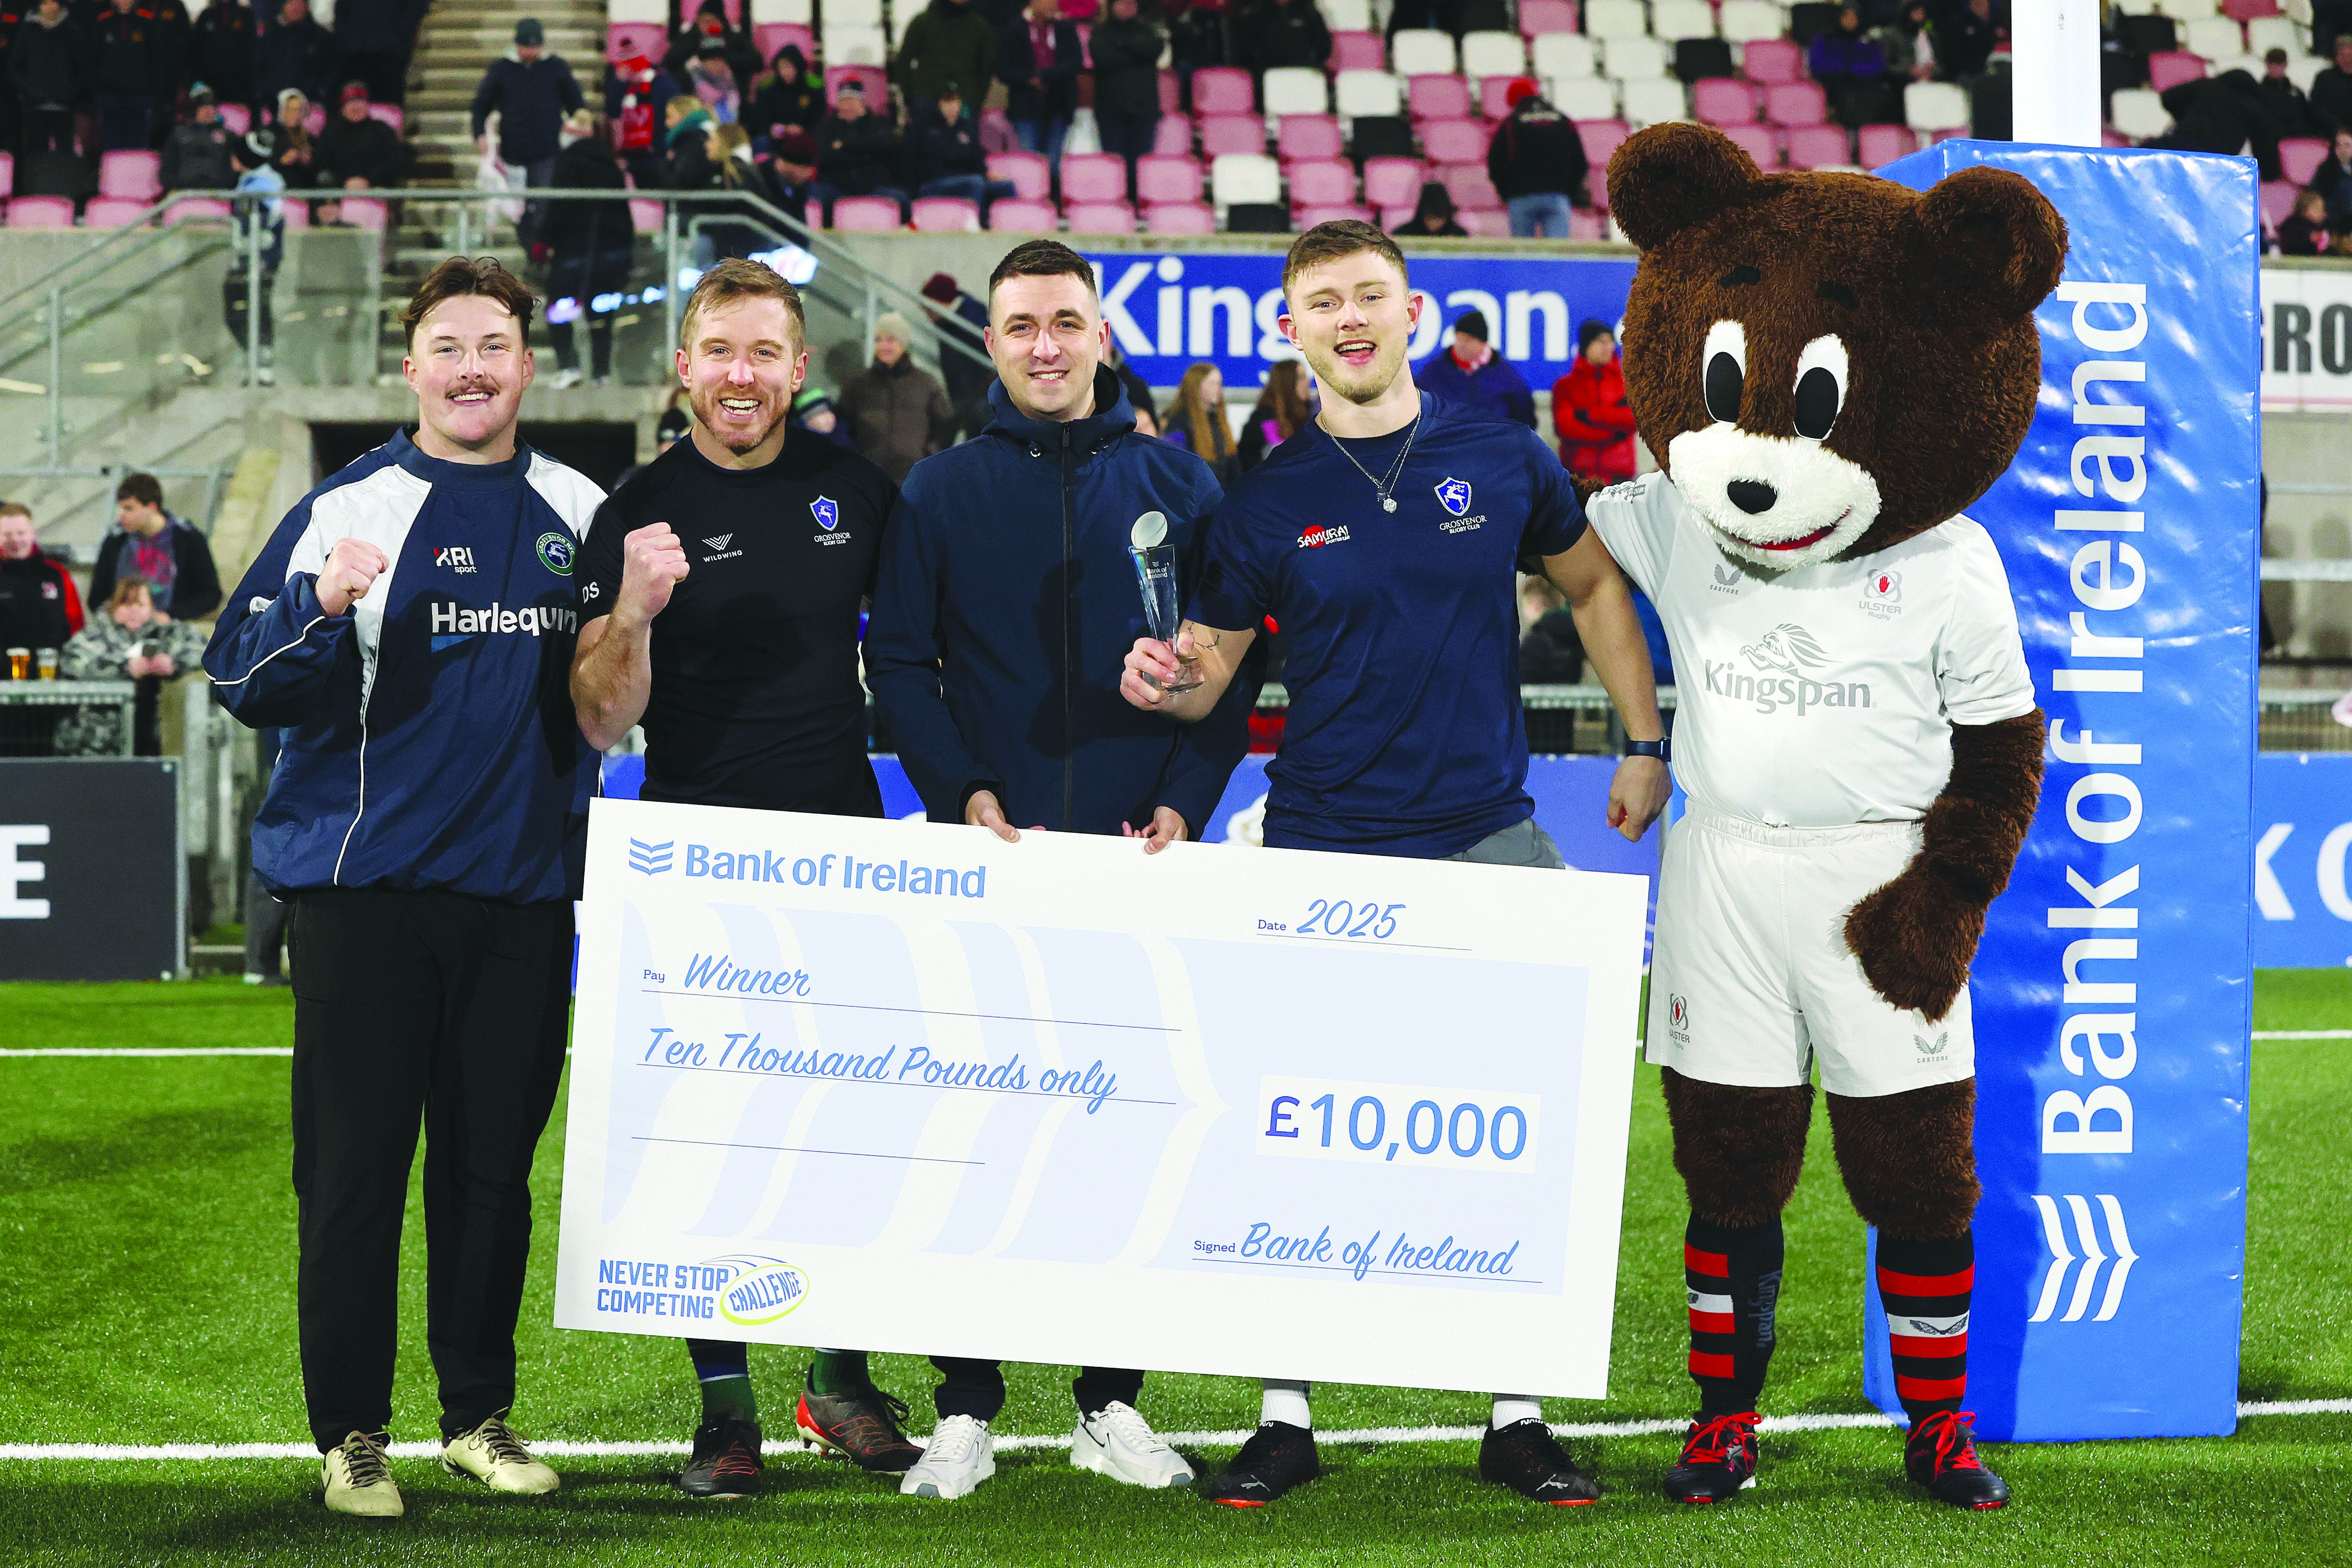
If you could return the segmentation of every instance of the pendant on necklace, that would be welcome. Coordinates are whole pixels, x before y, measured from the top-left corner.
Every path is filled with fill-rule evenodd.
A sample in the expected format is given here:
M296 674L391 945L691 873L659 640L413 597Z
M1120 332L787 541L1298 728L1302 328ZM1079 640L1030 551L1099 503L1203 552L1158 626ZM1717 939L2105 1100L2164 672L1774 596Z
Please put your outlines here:
M1392 498L1383 498L1381 503L1384 512L1392 513L1397 510L1397 503Z

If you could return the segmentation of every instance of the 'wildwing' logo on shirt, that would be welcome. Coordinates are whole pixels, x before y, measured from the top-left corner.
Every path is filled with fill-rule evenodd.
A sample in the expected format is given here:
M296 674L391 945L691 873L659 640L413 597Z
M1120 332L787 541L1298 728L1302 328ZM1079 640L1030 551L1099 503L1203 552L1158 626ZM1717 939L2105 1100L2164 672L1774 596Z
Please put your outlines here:
M1867 683L1821 679L1817 673L1832 663L1831 658L1806 628L1795 623L1782 623L1755 641L1742 646L1738 651L1758 674L1742 672L1737 660L1703 660L1703 683L1706 692L1755 704L1755 710L1765 715L1789 709L1801 717L1819 708L1870 708L1872 696Z
M740 557L743 552L740 549L730 550L728 546L735 535L730 532L715 536L703 537L700 542L716 553L703 557L703 562L707 563L719 560Z

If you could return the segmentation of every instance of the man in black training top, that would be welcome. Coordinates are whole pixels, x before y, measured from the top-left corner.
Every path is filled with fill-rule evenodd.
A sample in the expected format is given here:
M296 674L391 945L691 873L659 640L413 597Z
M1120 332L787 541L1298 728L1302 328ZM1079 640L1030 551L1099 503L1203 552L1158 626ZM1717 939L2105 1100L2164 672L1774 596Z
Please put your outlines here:
M858 611L872 591L878 545L898 489L879 468L854 452L786 422L807 365L802 301L792 284L759 262L730 258L701 277L685 311L676 364L696 417L690 434L641 469L599 510L582 553L582 630L571 685L581 728L593 746L607 750L642 719L648 745L643 798L688 804L880 817L883 805L865 749L865 705L858 676ZM877 1472L905 1472L920 1456L898 1428L906 1406L871 1385L863 1352L818 1349L794 1416L802 1434ZM757 1479L762 1438L744 1343L688 1340L703 1394L703 1418L678 1485L693 1497L740 1497Z

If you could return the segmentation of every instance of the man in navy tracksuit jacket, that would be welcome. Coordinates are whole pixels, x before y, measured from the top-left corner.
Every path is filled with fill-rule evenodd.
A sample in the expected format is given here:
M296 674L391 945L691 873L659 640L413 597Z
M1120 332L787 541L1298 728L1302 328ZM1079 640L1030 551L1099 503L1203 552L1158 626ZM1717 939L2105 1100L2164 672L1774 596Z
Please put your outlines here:
M515 441L514 414L531 371L523 340L532 297L495 262L453 258L430 275L404 316L421 423L333 476L290 510L227 603L204 660L218 700L246 724L278 730L284 744L253 834L255 871L292 910L294 1182L299 1200L300 1351L308 1411L330 1509L373 1515L401 1511L382 1458L391 1406L401 1220L420 1117L426 1131L427 1338L438 1377L446 1463L504 1491L551 1490L557 1478L514 1442L502 1419L515 1394L514 1340L530 1227L528 1171L556 1092L566 1042L572 905L596 758L579 733L567 688L578 623L572 572L578 545L603 495L591 481Z

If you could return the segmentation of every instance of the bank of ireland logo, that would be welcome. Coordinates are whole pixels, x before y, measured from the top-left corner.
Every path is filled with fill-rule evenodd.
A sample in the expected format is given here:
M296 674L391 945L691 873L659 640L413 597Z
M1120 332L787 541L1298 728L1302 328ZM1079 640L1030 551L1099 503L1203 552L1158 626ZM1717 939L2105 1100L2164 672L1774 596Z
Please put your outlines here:
M820 496L810 503L810 509L820 527L827 531L833 530L839 522L838 504L831 499Z
M711 1260L711 1266L730 1269L732 1276L718 1293L719 1314L730 1323L744 1327L758 1327L772 1323L790 1314L805 1300L810 1288L809 1277L803 1269L782 1260L755 1256L736 1256Z
M2053 1261L2042 1281L2032 1322L2083 1321L2096 1289L2102 1270L2112 1257L2113 1268L2106 1271L2106 1286L2092 1321L2112 1321L2119 1308L2131 1266L2137 1261L2118 1200L2111 1194L2095 1195L2105 1223L2105 1247L2098 1217L2094 1215L2090 1200L2080 1194L2033 1195ZM2078 1261L2082 1264L2062 1315L2057 1311L2069 1275ZM2082 1249L2079 1254L2070 1247L2067 1222L2071 1217L2074 1244Z
M1864 588L1865 599L1875 602L1897 603L1901 601L1901 573L1889 570L1879 570L1867 580Z
M1448 478L1434 487L1434 492L1440 502L1452 516L1460 518L1468 510L1472 499L1472 487L1467 481Z
M550 531L540 536L536 542L536 551L543 564L552 573L567 577L572 574L575 554L575 542L566 533Z
M628 854L630 868L635 871L650 876L665 872L671 868L675 840L664 841L658 844L651 844L631 837Z
M1801 674L1805 669L1827 664L1828 657L1806 628L1792 623L1782 623L1753 644L1744 645L1740 651L1758 670L1772 669L1790 674Z

